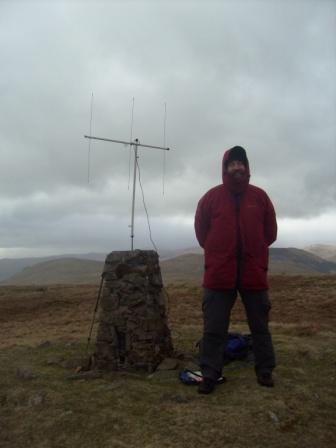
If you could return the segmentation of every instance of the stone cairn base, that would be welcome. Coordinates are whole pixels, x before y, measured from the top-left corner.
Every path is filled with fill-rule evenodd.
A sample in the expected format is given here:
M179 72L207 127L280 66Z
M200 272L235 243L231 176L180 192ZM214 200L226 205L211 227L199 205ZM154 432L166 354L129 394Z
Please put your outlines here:
M170 333L167 323L166 302L162 289L162 281L158 255L155 251L136 250L112 252L106 258L103 275L105 280L100 307L99 325L96 343L95 357L97 369L108 370L133 369L143 369L149 372L153 371L163 359L170 356L173 350Z

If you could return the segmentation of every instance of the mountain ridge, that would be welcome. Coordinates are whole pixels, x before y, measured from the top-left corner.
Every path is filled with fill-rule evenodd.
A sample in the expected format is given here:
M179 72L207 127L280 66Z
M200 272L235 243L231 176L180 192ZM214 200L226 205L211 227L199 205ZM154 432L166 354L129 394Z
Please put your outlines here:
M314 254L324 259L329 261L336 262L336 245L328 244L314 244L304 247L305 248L303 249Z
M51 284L89 284L98 282L104 266L104 260L86 259L68 256L63 258L54 258L29 266L0 282L1 285L27 285L38 284L42 285ZM290 275L311 274L327 274L336 272L336 263L331 262L321 258L314 254L297 248L271 248L270 253L269 274L286 274ZM183 251L180 255L170 258L160 258L160 263L162 274L164 281L186 281L190 280L197 281L201 281L203 273L203 255L198 248L191 252L187 252Z

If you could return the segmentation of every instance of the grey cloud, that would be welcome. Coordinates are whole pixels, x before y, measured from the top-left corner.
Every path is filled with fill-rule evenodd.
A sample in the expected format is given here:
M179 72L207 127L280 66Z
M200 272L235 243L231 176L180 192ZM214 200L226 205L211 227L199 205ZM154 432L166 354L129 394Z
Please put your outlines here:
M82 135L89 133L90 97L94 91L92 134L124 140L130 139L131 98L135 97L133 137L154 145L163 145L163 110L167 100L167 144L174 149L166 154L165 194L162 198L163 155L159 152L140 150L141 173L149 209L154 219L167 219L180 215L191 220L198 200L207 189L221 182L221 160L224 150L236 144L246 146L251 164L252 182L266 189L276 205L279 217L311 217L335 210L336 129L336 43L334 36L336 9L334 2L297 1L291 2L240 1L234 2L61 2L0 2L0 49L2 56L0 122L1 147L0 198L2 204L3 240L14 241L8 234L28 234L45 225L45 244L52 231L52 220L62 220L57 241L66 240L67 225L86 226L73 218L74 214L98 217L102 214L127 221L130 208L130 192L128 188L129 150L121 146L98 142L91 142L91 184L87 184L87 162L88 142ZM137 215L145 217L138 188Z

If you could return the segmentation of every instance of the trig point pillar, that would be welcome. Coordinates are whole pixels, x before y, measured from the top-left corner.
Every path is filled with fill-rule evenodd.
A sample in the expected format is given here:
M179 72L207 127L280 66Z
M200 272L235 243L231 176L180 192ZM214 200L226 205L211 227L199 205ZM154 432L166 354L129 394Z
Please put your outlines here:
M104 370L135 369L144 369L152 372L164 358L170 356L173 350L170 332L167 321L166 299L162 289L162 281L158 255L155 251L147 250L136 250L134 251L118 251L110 253L106 259L104 269L104 285L100 308L100 315L95 354L97 367Z

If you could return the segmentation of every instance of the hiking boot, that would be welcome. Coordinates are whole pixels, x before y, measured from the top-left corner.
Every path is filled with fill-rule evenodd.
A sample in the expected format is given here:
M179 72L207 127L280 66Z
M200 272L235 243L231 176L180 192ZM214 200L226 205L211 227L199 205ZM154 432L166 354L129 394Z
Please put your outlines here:
M274 382L271 373L264 373L262 374L258 374L257 377L257 381L261 386L270 387L274 387Z
M209 394L213 392L215 387L216 382L213 379L205 377L198 387L198 393L203 394Z

